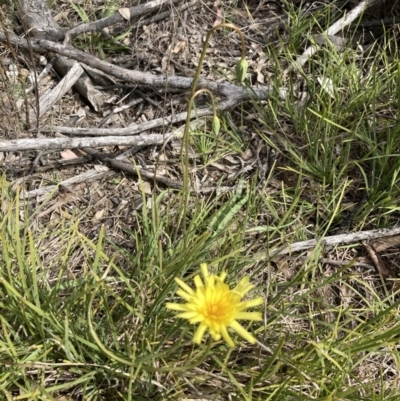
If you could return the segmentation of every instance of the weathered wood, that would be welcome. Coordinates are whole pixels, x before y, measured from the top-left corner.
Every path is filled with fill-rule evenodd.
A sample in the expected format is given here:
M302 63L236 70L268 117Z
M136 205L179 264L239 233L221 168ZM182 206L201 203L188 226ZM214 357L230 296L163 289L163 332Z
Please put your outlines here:
M30 37L43 38L55 41L62 39L66 34L53 19L46 0L20 0L20 17L23 22L23 26L29 33ZM89 78L85 73L75 82L74 89L78 91L82 96L88 100L95 110L99 110L104 103L110 96L94 88ZM65 76L70 69L77 63L59 55L54 64L54 68L61 76Z
M20 191L20 199L26 199L34 197L40 197L46 195L55 190L59 187L63 187L67 188L70 186L78 184L84 182L88 182L104 178L105 177L116 174L116 172L112 170L101 172L94 170L90 170L82 173L78 175L60 182L58 185L53 185L47 186L33 190L29 191Z
M156 9L161 9L163 5L167 4L176 3L183 0L152 0L140 5L128 8L125 8L125 14L130 16L127 20L119 11L112 15L103 19L85 24L78 25L66 33L64 43L66 45L71 42L74 38L84 33L93 32L98 32L105 28L118 23L125 22L129 23L133 18L139 17Z
M72 87L82 74L84 72L82 68L79 63L75 63L62 80L58 84L57 86L48 92L40 98L39 107L39 118L54 104L56 104L68 90ZM30 111L30 115L29 117L30 121L35 121L37 118L36 113L36 109Z
M167 88L186 90L190 89L193 79L186 77L155 75L151 73L125 69L102 60L82 51L47 40L37 39L32 39L31 42L32 49L40 53L54 52L66 57L76 60L95 68L122 80L144 86L150 86L154 88L163 89ZM233 105L249 99L256 98L259 100L265 100L269 99L271 94L276 92L276 88L272 86L268 86L257 88L249 88L235 85L225 82L217 82L207 79L200 79L198 83L197 89L205 88L211 91L215 94L223 96L228 99ZM24 49L28 49L27 42L14 35L9 32L7 36L11 43ZM284 88L279 88L279 98L286 99L289 91ZM0 41L7 42L6 35L0 29Z
M346 14L332 25L319 36L334 36L339 32L345 27L349 25L363 13L367 9L381 2L381 0L363 0L356 5L350 12ZM309 58L313 56L317 51L317 47L313 45L307 48L303 53L303 54L297 57L296 61L293 62L285 72L289 72L301 67L307 62Z
M182 112L171 116L167 116L155 119L138 124L133 124L127 127L121 128L101 128L91 127L87 128L62 126L44 126L40 128L41 132L57 132L70 135L92 136L105 136L109 135L116 136L126 136L138 134L142 132L154 129L163 126L168 126L172 124L178 123L186 120L187 112ZM191 112L191 118L199 118L207 116L212 116L214 112L213 112L212 108L202 108ZM220 102L218 109L222 112L238 104L231 101Z
M155 134L151 135L141 134L143 135L131 136L86 137L78 138L35 138L8 140L0 140L0 152L31 151L29 150L52 151L58 151L64 149L85 148L83 147L96 148L110 146L144 146L162 144L174 135L170 134L165 135L159 134Z
M260 255L260 260L269 259L276 255L284 255L313 248L320 244L321 245L328 248L340 245L344 245L381 238L394 236L400 234L400 227L396 227L392 228L388 228L357 232L326 237L321 239L313 239L299 242L286 246L271 249Z

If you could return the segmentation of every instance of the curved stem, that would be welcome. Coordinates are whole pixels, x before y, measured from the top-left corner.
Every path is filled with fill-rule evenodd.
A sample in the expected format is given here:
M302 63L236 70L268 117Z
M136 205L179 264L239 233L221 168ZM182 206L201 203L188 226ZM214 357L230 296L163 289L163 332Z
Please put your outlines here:
M196 89L197 83L198 82L201 69L209 44L210 38L214 31L220 28L230 28L236 31L240 37L241 43L241 58L244 59L246 55L246 48L245 44L244 35L238 27L233 24L227 23L223 23L218 25L217 25L212 28L208 31L202 51L196 72L192 83L191 90L191 97L193 96ZM188 111L188 115L190 118L190 108Z
M189 148L189 137L191 114L194 99L200 91L206 91L210 94L212 101L214 116L216 115L216 110L212 93L208 90L200 90L196 92L197 83L198 83L201 70L209 43L210 38L214 31L220 28L230 28L237 32L241 41L242 60L245 58L246 50L244 36L240 29L233 24L227 23L223 23L213 27L208 31L199 61L191 87L190 99L188 104L188 108L183 136L183 143L182 151L185 150L185 157L183 157L181 152L183 176L183 191L184 197L182 214L182 218L185 219L189 195L189 167L188 163L189 157L188 158ZM184 238L184 242L185 240L186 223L183 224Z

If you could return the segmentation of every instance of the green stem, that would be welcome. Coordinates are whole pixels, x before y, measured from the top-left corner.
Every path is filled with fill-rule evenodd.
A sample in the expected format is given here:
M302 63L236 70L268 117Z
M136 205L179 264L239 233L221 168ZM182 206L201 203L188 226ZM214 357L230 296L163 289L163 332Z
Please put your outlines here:
M190 99L188 104L188 108L183 137L183 141L184 143L182 149L185 153L184 158L181 152L183 176L183 196L184 194L183 208L181 218L185 219L189 197L189 147L190 127L191 115L194 99L200 91L205 91L209 93L212 101L214 116L216 115L216 110L212 93L208 90L201 90L196 92L197 84L199 80L201 70L209 43L210 38L214 31L220 28L229 28L235 30L239 35L241 42L242 59L245 59L246 49L244 35L238 27L229 23L223 23L213 27L208 31L197 68L195 74L191 87ZM183 224L184 237L185 239L186 223Z

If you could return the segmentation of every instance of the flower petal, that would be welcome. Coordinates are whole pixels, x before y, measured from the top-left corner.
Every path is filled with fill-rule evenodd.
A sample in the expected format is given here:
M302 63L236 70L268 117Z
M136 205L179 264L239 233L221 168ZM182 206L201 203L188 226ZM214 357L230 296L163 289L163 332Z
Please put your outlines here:
M197 289L199 288L203 288L204 286L204 285L199 275L196 275L194 279L194 282Z
M206 263L202 263L200 266L200 269L205 280L207 283L207 278L209 277L209 273L207 264Z
M210 333L213 338L215 341L219 341L221 338L221 334L218 332L210 330Z
M186 300L186 301L191 302L191 301L193 297L194 296L187 293L187 292L182 289L178 289L176 293L181 297Z
M264 304L264 300L261 296L257 298L245 301L239 304L238 307L241 310L248 308L259 306Z
M229 346L233 348L235 347L235 344L230 336L226 327L227 326L222 326L221 328L221 332L222 336Z
M255 321L261 321L263 320L262 315L260 312L239 312L235 314L235 318L238 319L248 320Z
M193 338L193 342L197 344L201 344L201 342L204 336L206 329L207 331L207 326L204 324L200 324Z
M197 314L197 315L189 320L190 323L193 324L201 322L204 322L205 320L204 316L200 315L202 314Z
M233 321L229 326L234 330L243 338L253 344L257 343L255 337L251 334L242 326L236 321Z
M187 319L190 320L195 319L198 315L198 313L193 311L186 311L181 313L180 313L176 315L176 317L181 318Z
M166 308L171 310L180 311L188 311L188 304L169 303L168 303L166 303Z
M221 282L225 282L224 281L227 276L227 273L226 272L222 272L219 277L219 280L220 278Z
M187 284L177 277L175 277L175 280L181 288L189 294L192 295L194 294L194 290L187 285Z
M254 285L250 283L249 282L249 277L247 276L240 281L236 287L232 289L232 291L240 293L242 297L249 291L253 288L254 288Z
M206 263L200 265L201 274L194 276L194 290L181 279L177 278L175 279L179 286L177 294L187 302L183 304L173 303L167 303L166 308L180 312L175 317L187 319L192 324L200 323L192 340L197 344L201 343L207 330L212 338L217 341L222 338L230 347L236 346L228 331L230 326L239 335L251 343L255 343L256 339L243 326L238 323L238 319L253 321L258 321L262 320L262 313L258 312L247 312L246 309L264 304L265 300L261 297L241 302L244 295L254 287L250 282L247 276L241 279L234 289L230 289L229 285L224 282L228 274L224 271L218 275L210 274Z

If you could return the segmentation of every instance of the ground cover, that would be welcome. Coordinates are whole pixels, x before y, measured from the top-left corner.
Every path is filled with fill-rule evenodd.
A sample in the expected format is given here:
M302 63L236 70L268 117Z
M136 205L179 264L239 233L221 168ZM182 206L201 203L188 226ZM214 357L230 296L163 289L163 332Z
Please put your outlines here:
M164 144L138 147L104 146L101 150L109 158L115 155L133 167L133 172L122 171L87 150L2 152L0 235L0 389L5 399L66 400L398 400L399 360L398 238L395 234L364 243L351 234L380 229L397 229L399 216L399 135L400 73L395 4L369 8L333 37L319 35L356 6L344 2L330 3L224 2L198 2L186 10L169 11L162 20L111 32L112 39L97 32L74 39L73 46L113 63L161 75L194 76L206 34L215 23L234 23L245 35L248 74L241 88L270 88L267 100L254 99L217 113L222 127L213 133L210 117L199 117L191 123L188 159L182 158L182 133ZM243 299L264 299L263 304L250 309L262 315L262 321L239 321L256 341L253 345L229 328L235 348L222 339L210 342L208 332L200 344L192 343L197 326L177 317L167 304L183 302L176 277L193 289L202 262L216 275L226 272L225 282L232 288L247 275L254 286ZM40 125L92 128L121 129L187 110L189 91L161 91L132 87L117 81L96 86L114 99L97 111L71 90L39 120ZM34 68L27 53L8 64L4 61L15 56L4 46L2 93L2 133L4 140L27 139L33 135L19 119L28 80L12 84L9 65L23 69ZM242 52L237 34L221 28L212 37L200 75L216 82L238 85L234 68ZM53 15L64 29L112 15L121 7L137 5L112 2L71 2L52 3ZM294 64L306 47L315 44L318 51L302 66ZM13 16L10 3L2 3L3 31ZM182 127L169 123L153 130L166 135ZM316 239L316 243L299 251L290 251L298 242ZM199 112L211 102L207 96L197 98L195 109ZM349 233L348 239L330 247L325 240ZM53 74L39 86L43 92L57 80ZM226 98L215 95L216 109ZM89 173L83 181L65 181ZM25 99L34 104L36 91Z

